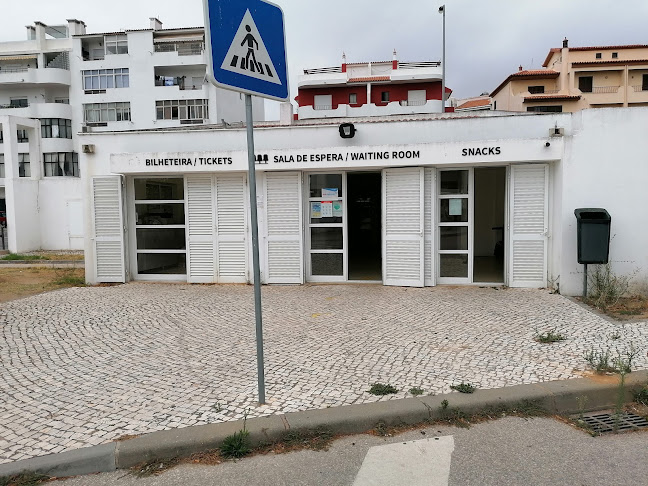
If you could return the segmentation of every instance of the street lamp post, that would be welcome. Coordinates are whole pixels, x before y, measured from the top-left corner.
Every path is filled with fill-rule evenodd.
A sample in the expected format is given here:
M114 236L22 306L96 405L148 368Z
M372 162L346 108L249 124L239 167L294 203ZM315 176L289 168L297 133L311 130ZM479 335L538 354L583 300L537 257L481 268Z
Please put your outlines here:
M445 75L446 71L445 46L445 37L446 39L445 30L445 5L442 5L438 11L442 14L443 18L443 27L442 34L443 38L442 57L442 94L441 92L442 98L442 113L445 113Z

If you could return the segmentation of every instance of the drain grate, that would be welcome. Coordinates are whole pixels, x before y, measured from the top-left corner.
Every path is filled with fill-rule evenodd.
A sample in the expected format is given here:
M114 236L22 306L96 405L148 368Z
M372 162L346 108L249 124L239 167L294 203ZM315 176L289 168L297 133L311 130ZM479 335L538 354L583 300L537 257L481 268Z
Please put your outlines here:
M621 432L648 428L648 420L638 415L630 413L622 413L618 415L615 413L596 413L585 415L578 418L581 419L592 428L593 431L601 434L616 431Z

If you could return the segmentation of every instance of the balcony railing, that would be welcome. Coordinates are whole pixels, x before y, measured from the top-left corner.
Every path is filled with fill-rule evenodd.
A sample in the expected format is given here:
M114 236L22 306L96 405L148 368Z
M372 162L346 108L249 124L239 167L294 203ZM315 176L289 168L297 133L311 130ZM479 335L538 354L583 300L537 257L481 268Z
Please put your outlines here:
M332 105L314 105L314 110L331 110L333 109Z
M634 92L648 91L648 85L633 85Z
M420 100L416 101L412 100L401 100L400 103L401 106L422 106L426 104L428 100Z
M14 67L4 67L0 66L0 74L5 73L19 73L26 72L30 69L28 66Z
M155 86L159 87L170 86L178 86L180 90L203 90L203 85L202 80L200 83L194 84L189 80L184 77L174 77L156 76L155 81Z
M4 104L0 105L0 109L19 108L25 108L29 106L28 102L27 104L18 105L14 104Z
M155 44L154 48L155 52L176 52L180 56L202 55L204 48L204 42L178 42L176 43L161 43Z
M601 87L593 87L591 93L598 94L602 94L617 93L620 87L621 86L605 86Z

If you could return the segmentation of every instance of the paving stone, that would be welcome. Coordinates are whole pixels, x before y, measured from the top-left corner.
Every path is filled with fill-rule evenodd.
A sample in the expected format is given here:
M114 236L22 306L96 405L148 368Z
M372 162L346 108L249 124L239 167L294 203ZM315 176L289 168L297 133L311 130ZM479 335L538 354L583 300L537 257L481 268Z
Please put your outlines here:
M134 435L160 430L296 411L409 397L408 389L418 385L428 394L449 393L451 385L464 381L488 388L579 377L588 369L582 354L589 349L641 349L634 366L648 369L648 323L614 324L567 299L544 290L457 288L444 287L412 289L359 285L313 285L262 288L268 406L257 406L253 290L251 286L151 284L135 283L121 286L65 289L0 305L0 431L0 463L109 442L124 435ZM388 382L400 390L396 395L379 398L366 393L372 382ZM535 331L545 332L552 329L565 335L568 340L550 345L533 341Z

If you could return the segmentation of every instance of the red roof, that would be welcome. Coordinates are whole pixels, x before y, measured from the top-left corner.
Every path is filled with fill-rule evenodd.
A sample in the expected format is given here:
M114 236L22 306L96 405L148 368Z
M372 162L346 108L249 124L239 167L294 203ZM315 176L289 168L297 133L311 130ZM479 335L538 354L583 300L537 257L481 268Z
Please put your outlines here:
M603 50L612 50L616 49L620 50L623 49L627 49L648 48L648 45L635 44L633 45L623 45L601 46L577 47L570 47L569 50L572 51ZM553 54L561 51L561 48L551 48L543 64L544 68L547 66L552 55Z
M491 104L491 100L488 98L484 98L486 99L480 99L468 101L464 103L457 107L457 109L464 109L478 107L483 106L487 106Z
M575 62L571 64L574 66L595 65L604 64L608 65L629 64L644 64L648 63L648 59L637 59L623 60L615 59L613 60L599 60L585 61Z
M350 83L369 82L380 81L390 81L391 78L388 76L372 76L368 77L365 77L351 78L347 81Z
M496 95L512 78L557 78L560 73L556 71L552 70L545 69L543 70L529 70L519 71L512 74L505 79L490 95L491 97Z

